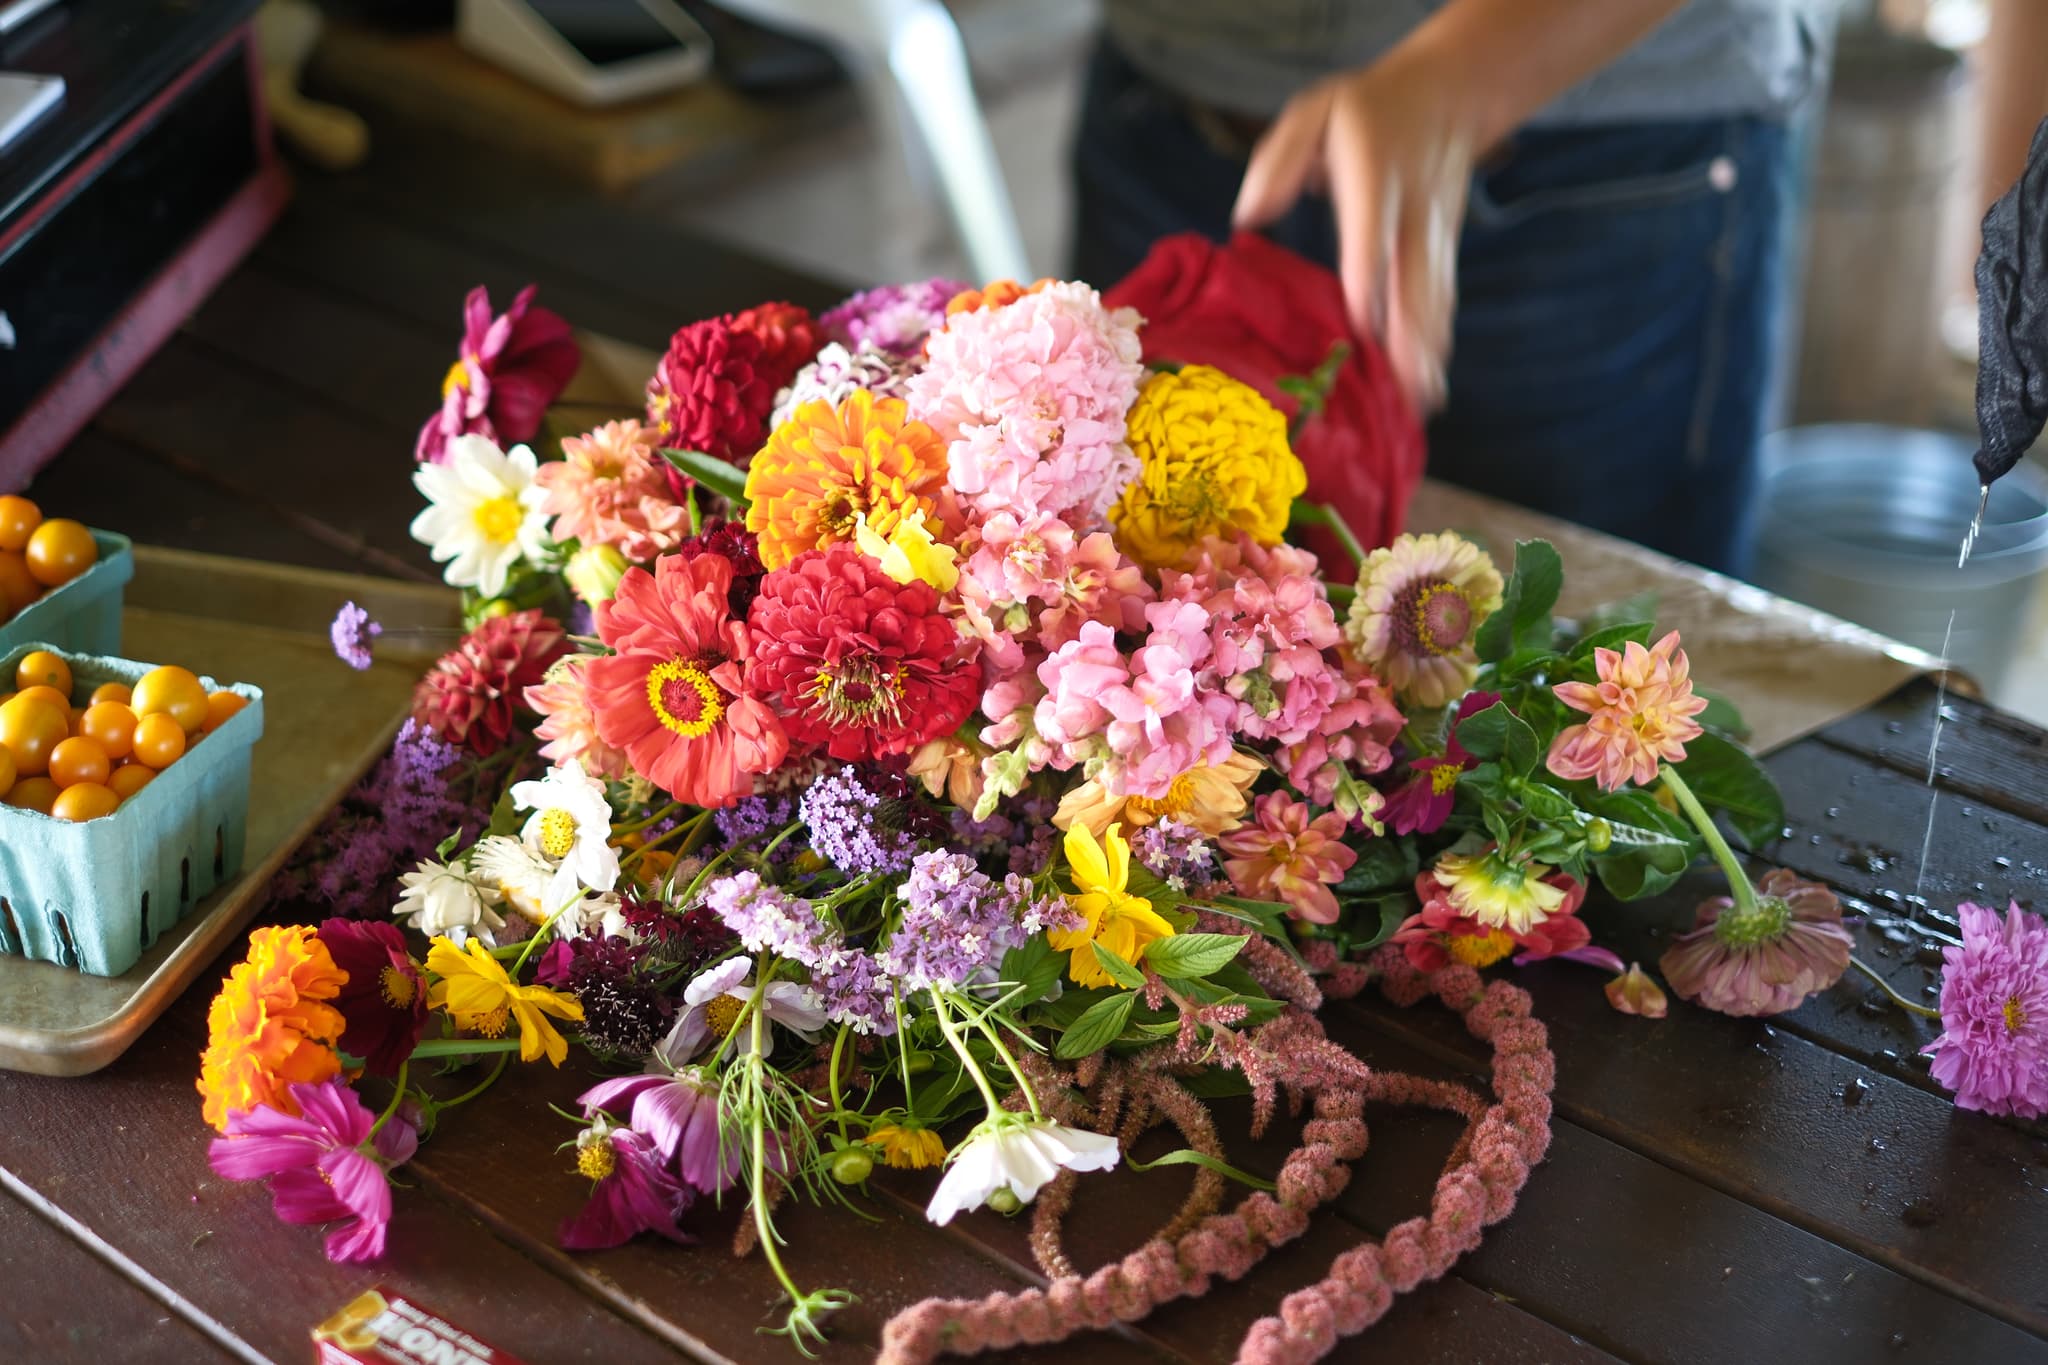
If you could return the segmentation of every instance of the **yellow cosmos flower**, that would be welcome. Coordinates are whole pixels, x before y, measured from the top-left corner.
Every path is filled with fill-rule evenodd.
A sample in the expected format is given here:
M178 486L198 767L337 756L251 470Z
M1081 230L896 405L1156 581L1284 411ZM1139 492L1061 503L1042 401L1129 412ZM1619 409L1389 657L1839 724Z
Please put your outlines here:
M567 1042L545 1015L573 1022L584 1019L582 1006L573 996L541 987L517 985L479 940L472 938L464 951L445 938L435 938L430 946L426 967L440 978L430 987L429 1006L448 1011L457 1025L493 1039L502 1036L508 1022L516 1021L519 1031L521 1060L531 1062L544 1055L557 1067L567 1055Z
M1553 869L1543 864L1529 861L1509 862L1494 851L1467 855L1443 854L1432 869L1436 877L1447 889L1448 901L1460 913L1492 929L1523 935L1563 906L1567 892L1543 880Z
M958 582L957 552L953 547L934 541L923 510L912 509L903 515L892 532L885 536L871 525L863 512L855 515L855 543L861 551L877 561L885 572L896 582L923 581L942 593L951 591Z
M802 552L853 540L858 518L884 537L893 535L901 519L914 511L938 518L942 498L949 506L947 444L926 424L908 418L905 401L856 389L835 408L822 398L803 404L776 430L750 463L745 491L749 504L746 527L757 535L759 559L767 570L782 567Z
M1280 543L1294 500L1306 490L1305 469L1288 444L1286 417L1252 388L1211 367L1191 364L1176 372L1156 372L1148 379L1129 413L1127 439L1142 468L1111 512L1118 545L1134 560L1149 567L1178 565L1207 537L1232 538L1241 531L1264 546Z
M1096 958L1095 945L1100 943L1128 963L1136 963L1149 942L1174 935L1173 927L1153 910L1150 900L1127 892L1129 849L1118 824L1110 825L1100 843L1085 826L1076 824L1067 831L1063 845L1077 891L1066 899L1086 923L1078 929L1048 929L1048 941L1055 950L1070 952L1069 977L1084 987L1115 984Z
M907 1124L881 1124L872 1129L865 1139L866 1144L880 1149L885 1165L899 1169L920 1169L938 1166L944 1161L947 1149L944 1142L936 1132L912 1122Z
M1114 822L1141 828L1169 818L1214 837L1241 826L1247 803L1246 793L1266 766L1257 757L1234 751L1221 765L1200 765L1175 778L1165 797L1112 796L1100 780L1092 779L1066 793L1052 819L1055 826L1064 830L1080 825L1099 838Z

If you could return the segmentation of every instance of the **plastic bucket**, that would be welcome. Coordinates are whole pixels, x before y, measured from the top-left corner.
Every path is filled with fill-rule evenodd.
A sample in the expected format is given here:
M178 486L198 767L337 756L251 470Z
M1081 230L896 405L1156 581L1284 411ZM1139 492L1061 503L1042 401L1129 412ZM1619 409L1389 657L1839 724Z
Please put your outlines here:
M1774 592L1812 605L1928 651L1945 657L1989 688L1996 688L2015 651L2034 595L2048 569L2048 478L2025 462L1992 487L1978 541L1966 566L1956 567L1961 541L1979 502L1979 482L1971 463L1975 443L1953 434L1877 425L1827 424L1779 431L1765 438L1755 582Z
M121 648L121 616L124 586L134 575L132 544L128 537L96 529L91 532L98 549L98 562L77 578L53 590L0 625L0 652L13 650L17 645L33 641L45 642L59 649L104 656L118 655Z
M110 816L82 823L64 821L29 810L0 806L0 951L57 963L95 975L112 976L127 971L158 936L192 909L209 891L238 875L244 855L252 750L263 729L262 692L252 685L228 685L250 703L199 742ZM76 687L86 690L111 680L132 684L156 665L58 650L71 666ZM50 645L29 641L0 657L8 678L23 654ZM202 677L209 692L222 685Z

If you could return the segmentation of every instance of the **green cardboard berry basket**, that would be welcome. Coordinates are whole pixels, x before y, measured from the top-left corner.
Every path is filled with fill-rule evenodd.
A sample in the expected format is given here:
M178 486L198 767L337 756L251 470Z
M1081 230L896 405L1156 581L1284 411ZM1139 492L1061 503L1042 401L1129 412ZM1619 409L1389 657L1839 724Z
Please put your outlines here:
M10 652L23 643L41 641L60 650L73 650L88 655L115 656L121 651L123 590L136 571L130 538L94 528L91 533L98 550L97 562L77 578L49 592L0 625L0 652Z
M77 824L12 806L0 806L0 953L44 960L99 976L115 976L131 968L149 946L214 888L239 873L244 853L253 747L263 730L263 693L251 684L226 684L226 688L248 699L248 705L203 738L110 816ZM156 665L29 642L17 644L0 657L6 678L31 649L53 649L71 665L75 697L109 681L133 684ZM225 685L201 678L209 692Z

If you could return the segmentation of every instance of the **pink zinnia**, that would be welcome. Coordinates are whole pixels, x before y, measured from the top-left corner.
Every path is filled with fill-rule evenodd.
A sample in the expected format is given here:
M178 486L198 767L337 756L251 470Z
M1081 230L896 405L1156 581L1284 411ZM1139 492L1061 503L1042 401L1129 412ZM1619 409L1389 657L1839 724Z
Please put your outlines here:
M1254 821L1221 836L1219 842L1228 855L1223 867L1239 895L1285 903L1293 917L1320 924L1334 923L1341 913L1331 887L1341 881L1358 855L1341 841L1347 822L1342 815L1331 811L1311 819L1311 808L1281 792L1269 792L1256 801Z
M549 310L531 306L538 286L530 285L518 293L504 314L493 318L487 291L482 286L471 291L464 304L464 332L458 357L442 383L442 407L424 424L416 444L416 460L440 463L448 441L463 435L480 435L505 448L535 437L548 406L564 391L580 363L580 351L568 323Z
M2038 916L2022 911L2015 900L2002 920L1994 910L1967 902L1958 907L1963 944L1945 948L1940 1010L1944 1031L1924 1051L1933 1058L1931 1072L1938 1083L1955 1092L1957 1106L1993 1114L2038 1118L2048 1114L2048 925Z
M1613 792L1632 781L1645 786L1656 779L1661 761L1676 763L1685 759L1685 744L1704 732L1694 717L1706 709L1709 701L1693 693L1686 654L1679 647L1679 633L1673 630L1648 649L1631 640L1622 654L1604 647L1594 650L1598 684L1567 682L1552 689L1565 705L1590 716L1587 722L1564 729L1553 742L1546 761L1551 772L1569 780L1592 779L1602 788Z
M1410 963L1423 972L1435 971L1454 961L1477 967L1486 967L1513 953L1517 963L1573 953L1590 943L1590 930L1577 916L1586 892L1585 885L1564 872L1545 869L1538 863L1539 881L1564 893L1562 901L1543 918L1518 931L1506 925L1488 925L1452 903L1450 887L1429 869L1416 879L1415 889L1422 911L1403 922L1390 941L1400 945Z
M1772 869L1756 884L1756 910L1744 914L1729 896L1714 897L1699 905L1695 929L1678 938L1658 963L1670 987L1683 998L1719 1012L1739 1016L1769 1015L1793 1009L1810 995L1834 984L1848 967L1854 940L1841 922L1841 906L1834 893L1821 884L1805 881L1787 869Z
M371 1139L375 1118L352 1089L338 1078L319 1084L293 1084L289 1091L300 1112L297 1117L266 1107L229 1113L225 1135L210 1142L208 1158L214 1172L227 1180L270 1179L276 1216L297 1226L342 1222L326 1239L326 1255L334 1262L368 1262L382 1255L393 1204L386 1171L409 1161L417 1147L417 1130L402 1112L393 1115Z
M630 775L630 764L624 751L604 742L598 732L585 669L594 657L574 654L563 659L550 669L547 682L524 689L524 703L542 717L535 734L544 741L538 753L553 765L563 765L574 759L581 762L585 771L606 779L623 780Z
M541 510L554 519L549 533L556 542L614 546L629 560L644 563L675 547L688 532L686 509L674 501L650 432L635 420L608 422L584 435L563 438L563 460L541 463L533 481L547 492Z

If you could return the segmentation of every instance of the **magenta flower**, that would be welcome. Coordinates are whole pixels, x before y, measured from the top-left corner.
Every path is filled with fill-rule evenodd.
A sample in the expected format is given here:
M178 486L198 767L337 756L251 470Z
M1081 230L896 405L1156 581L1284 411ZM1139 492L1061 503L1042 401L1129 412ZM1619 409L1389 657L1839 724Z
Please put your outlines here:
M724 1161L720 1159L721 1143L717 1082L705 1068L685 1066L676 1069L607 1080L583 1093L578 1100L588 1114L630 1103L630 1128L646 1136L663 1162L684 1184L704 1193L717 1193L734 1185L740 1169L741 1148L736 1136L724 1143Z
M493 316L487 291L479 285L465 299L463 336L457 359L442 382L442 406L422 427L416 446L417 461L440 463L449 440L474 433L506 447L534 438L546 410L568 385L580 363L580 351L569 325L552 311L531 306L537 287L530 285L519 292L503 315Z
M417 1129L401 1109L371 1138L375 1119L353 1090L338 1078L316 1085L294 1083L289 1092L301 1111L297 1118L267 1107L229 1113L225 1136L212 1140L207 1156L215 1173L229 1180L270 1179L276 1216L297 1226L342 1222L326 1239L326 1255L333 1262L369 1262L383 1254L392 1206L387 1171L410 1160L417 1147Z
M402 933L394 924L335 917L323 922L315 932L347 979L333 1003L347 1022L338 1044L343 1052L363 1059L363 1070L374 1076L393 1077L415 1048L428 1018L427 989L419 964L411 958Z
M1993 1114L2038 1118L2048 1113L2048 925L2013 902L2002 920L1992 909L1968 903L1958 906L1963 944L1945 949L1940 1012L1945 1031L1923 1051L1933 1057L1932 1074L1941 1085L1955 1092L1957 1106Z
M1739 1016L1767 1015L1794 1009L1810 995L1834 984L1848 967L1854 940L1841 922L1841 905L1832 891L1784 869L1772 869L1756 885L1756 910L1744 915L1727 895L1702 902L1693 930L1678 938L1658 963L1670 987L1683 998L1719 1012Z
M599 1250L623 1245L641 1232L653 1232L682 1244L695 1240L679 1228L679 1220L695 1200L696 1193L664 1168L653 1139L633 1128L616 1125L600 1113L576 1139L577 1170L595 1182L585 1209L563 1221L558 1230L558 1243L567 1250Z
M1396 834L1433 833L1440 829L1451 813L1455 802L1455 787L1460 774L1477 766L1478 760L1461 745L1456 736L1457 723L1492 706L1500 699L1497 693L1475 691L1463 698L1451 723L1446 751L1441 755L1426 755L1409 761L1411 780L1389 793L1380 817Z

